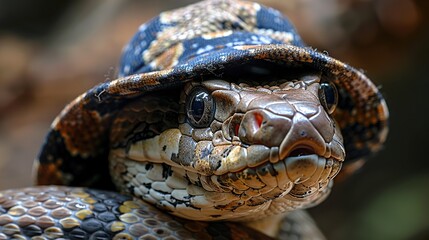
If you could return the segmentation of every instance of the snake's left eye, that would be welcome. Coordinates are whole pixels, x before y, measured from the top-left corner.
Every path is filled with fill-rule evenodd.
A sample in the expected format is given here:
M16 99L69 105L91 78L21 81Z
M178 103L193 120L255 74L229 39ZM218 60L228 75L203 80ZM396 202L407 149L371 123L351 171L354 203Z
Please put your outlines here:
M319 98L322 105L328 113L328 114L332 114L335 110L336 107L338 103L338 94L337 90L335 86L332 82L325 82L320 84L319 91Z
M209 92L205 89L201 87L197 87L192 90L188 96L186 103L187 117L190 124L194 127L198 128L202 128L210 126L211 122L213 121L215 109L215 103L212 97Z

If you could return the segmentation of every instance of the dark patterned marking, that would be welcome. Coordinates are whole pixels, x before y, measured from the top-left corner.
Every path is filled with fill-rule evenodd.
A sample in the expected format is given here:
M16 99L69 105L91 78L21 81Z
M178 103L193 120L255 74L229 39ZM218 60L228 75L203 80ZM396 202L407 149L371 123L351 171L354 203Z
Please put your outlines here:
M23 234L28 236L31 237L41 235L43 233L41 228L35 225L31 225L27 226L23 228L22 227L22 232Z
M172 167L168 165L163 163L162 166L162 175L163 179L167 179L170 176L172 176L172 172L173 173L171 168Z
M153 168L153 164L152 163L148 163L145 165L145 169L148 171Z
M82 229L87 232L92 233L98 230L100 230L103 226L103 224L99 221L93 218L89 219L87 219L83 221L82 220L81 227Z
M106 205L105 205L101 203L97 203L93 205L93 211L99 212L103 212L108 210L107 209Z
M97 218L102 221L105 222L109 222L113 221L117 219L115 214L114 214L110 212L103 212L99 214L98 214Z
M88 235L87 234L85 231L79 228L77 228L73 229L69 234L69 237L73 240L79 240L86 239Z

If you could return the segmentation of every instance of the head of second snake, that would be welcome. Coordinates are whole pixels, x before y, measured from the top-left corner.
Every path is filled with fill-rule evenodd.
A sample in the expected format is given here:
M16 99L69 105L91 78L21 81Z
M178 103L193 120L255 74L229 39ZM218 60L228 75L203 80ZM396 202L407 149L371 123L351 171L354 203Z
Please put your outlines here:
M113 178L119 189L151 203L178 216L194 220L253 219L316 205L328 196L332 180L339 171L345 155L341 133L332 116L338 100L338 95L334 84L315 75L306 75L293 80L280 79L262 82L244 81L232 82L218 79L187 83L180 94L170 92L153 94L132 102L119 113L114 122L111 133L110 167Z

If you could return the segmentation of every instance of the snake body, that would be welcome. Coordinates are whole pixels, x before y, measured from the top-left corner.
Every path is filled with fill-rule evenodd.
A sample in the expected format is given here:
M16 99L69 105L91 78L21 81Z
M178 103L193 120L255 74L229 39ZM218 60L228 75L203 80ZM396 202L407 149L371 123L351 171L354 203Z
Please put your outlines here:
M37 183L43 185L49 184L89 187L110 190L115 186L121 193L90 189L54 186L0 191L0 239L15 238L27 239L68 238L74 239L195 238L263 239L268 237L239 223L268 222L281 214L317 205L328 196L334 179L343 164L361 159L380 149L386 137L388 113L386 104L379 91L365 75L350 66L304 46L290 23L277 11L255 3L223 0L213 0L166 12L140 27L138 32L124 49L118 79L97 85L71 102L55 120L36 163ZM274 235L283 236L276 228Z

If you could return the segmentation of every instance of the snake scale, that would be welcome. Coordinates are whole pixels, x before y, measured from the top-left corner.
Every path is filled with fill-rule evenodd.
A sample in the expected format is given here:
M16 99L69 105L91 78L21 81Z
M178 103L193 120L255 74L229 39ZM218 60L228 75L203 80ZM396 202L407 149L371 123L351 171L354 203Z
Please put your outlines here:
M277 11L252 2L225 0L212 0L165 12L142 26L123 50L118 79L101 83L69 103L54 121L35 164L36 183L43 186L0 191L0 239L205 239L266 239L285 236L308 237L303 229L309 220L298 221L301 209L317 205L328 196L334 178L343 166L368 157L380 149L387 135L388 109L379 89L360 71L305 45L288 20Z

